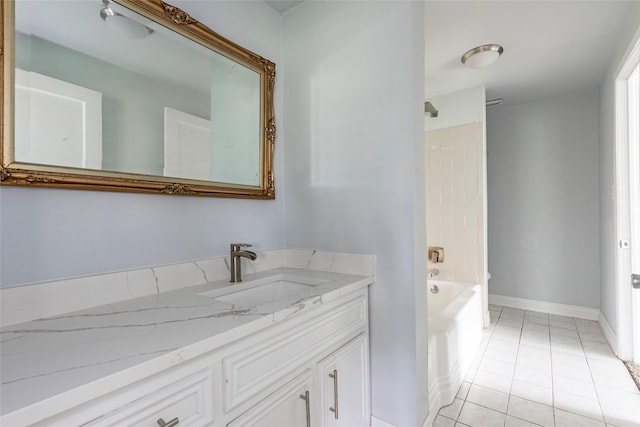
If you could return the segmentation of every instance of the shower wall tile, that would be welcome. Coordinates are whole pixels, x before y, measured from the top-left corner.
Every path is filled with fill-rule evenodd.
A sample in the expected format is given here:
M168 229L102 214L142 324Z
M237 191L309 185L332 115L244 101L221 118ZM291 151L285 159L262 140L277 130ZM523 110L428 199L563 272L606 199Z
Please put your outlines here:
M426 133L427 217L427 241L429 246L440 246L445 248L445 262L433 266L429 260L429 268L437 267L440 271L439 279L446 280L478 283L482 277L483 265L483 181L482 123L474 123L460 126L432 131Z

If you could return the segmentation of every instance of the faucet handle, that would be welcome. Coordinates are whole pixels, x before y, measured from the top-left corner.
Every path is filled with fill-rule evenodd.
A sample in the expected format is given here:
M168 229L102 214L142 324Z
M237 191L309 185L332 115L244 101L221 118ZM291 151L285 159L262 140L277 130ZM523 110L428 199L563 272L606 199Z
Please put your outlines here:
M231 250L238 250L241 248L246 248L254 246L252 244L242 243L233 243L229 246L231 246Z

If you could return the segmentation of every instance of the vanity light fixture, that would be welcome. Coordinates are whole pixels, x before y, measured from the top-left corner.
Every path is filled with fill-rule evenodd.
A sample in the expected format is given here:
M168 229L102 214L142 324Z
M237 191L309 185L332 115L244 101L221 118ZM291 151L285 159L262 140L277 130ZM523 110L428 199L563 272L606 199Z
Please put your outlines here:
M154 32L150 28L116 12L113 11L110 7L110 0L103 0L104 7L100 12L100 16L107 26L114 32L128 39L142 39Z
M474 48L464 53L461 60L463 64L472 68L484 68L489 66L495 62L502 54L504 50L503 47L497 44L486 44Z

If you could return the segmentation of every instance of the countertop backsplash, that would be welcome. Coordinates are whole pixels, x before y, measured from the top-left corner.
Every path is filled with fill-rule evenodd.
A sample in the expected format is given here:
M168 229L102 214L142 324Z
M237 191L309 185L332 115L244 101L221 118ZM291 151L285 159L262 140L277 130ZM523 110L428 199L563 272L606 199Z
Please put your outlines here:
M230 277L229 262L228 256L201 260L86 276L0 289L0 326L5 326L131 299L203 284L224 279ZM369 255L329 252L310 249L280 249L258 252L257 260L252 261L242 258L242 269L244 274L256 273L284 267L367 276L375 276L375 256Z

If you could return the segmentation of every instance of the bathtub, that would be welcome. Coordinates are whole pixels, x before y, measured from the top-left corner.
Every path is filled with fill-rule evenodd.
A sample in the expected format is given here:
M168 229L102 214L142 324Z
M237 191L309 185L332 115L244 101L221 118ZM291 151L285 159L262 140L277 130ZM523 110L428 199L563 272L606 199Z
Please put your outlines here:
M481 288L479 284L461 283L429 280L426 285L430 288L435 285L439 288L439 293L428 292L428 377L429 399L429 418L431 422L441 407L452 403L461 384L474 358L482 340L483 332L483 325Z

